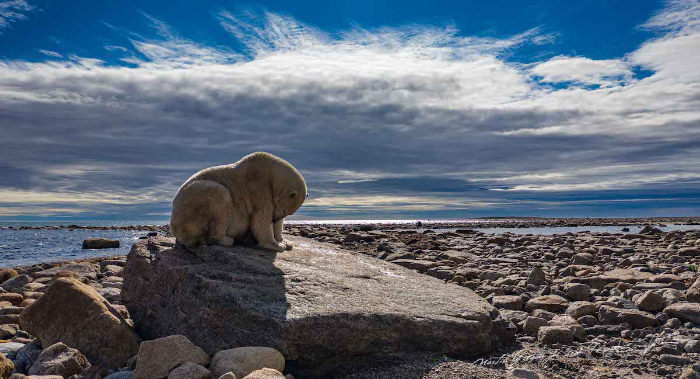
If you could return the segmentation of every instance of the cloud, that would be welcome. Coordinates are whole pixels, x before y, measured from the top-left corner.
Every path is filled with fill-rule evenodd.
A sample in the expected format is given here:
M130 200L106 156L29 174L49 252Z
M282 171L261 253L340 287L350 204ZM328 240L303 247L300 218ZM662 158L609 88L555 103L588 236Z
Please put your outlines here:
M555 83L566 82L570 82L587 85L614 86L628 81L633 77L633 73L630 68L624 61L616 59L606 60L595 60L583 57L578 57L558 56L547 61L536 65L531 70L532 74L542 77L541 81Z
M122 37L124 44L112 42L104 48L122 55L122 65L108 65L96 58L71 55L42 62L0 61L0 112L4 137L0 207L16 209L26 199L33 212L43 205L55 216L72 204L86 215L166 214L178 185L200 168L234 161L259 149L282 156L303 171L311 196L299 216L317 217L344 214L463 216L469 212L530 214L538 209L570 210L585 204L566 201L594 201L613 194L620 204L626 199L682 197L687 210L699 207L697 170L700 153L700 68L691 64L698 59L700 32L673 20L694 20L700 12L689 2L673 2L643 26L657 33L638 49L616 59L596 60L581 56L559 56L529 65L512 61L513 52L526 45L545 47L553 37L536 28L505 38L463 36L455 27L415 25L366 29L354 24L345 31L324 31L286 16L269 12L233 14L222 10L214 18L236 41L230 46L213 46L190 40L151 15L143 15L154 34L146 37L109 25L108 29ZM653 70L650 76L636 77L638 68ZM0 212L8 217L22 212Z
M0 34L2 34L2 30L9 27L11 23L27 19L26 14L35 8L25 0L2 0L0 3Z
M63 56L61 54L54 51L40 49L39 52L45 55L52 57L59 58L63 58Z

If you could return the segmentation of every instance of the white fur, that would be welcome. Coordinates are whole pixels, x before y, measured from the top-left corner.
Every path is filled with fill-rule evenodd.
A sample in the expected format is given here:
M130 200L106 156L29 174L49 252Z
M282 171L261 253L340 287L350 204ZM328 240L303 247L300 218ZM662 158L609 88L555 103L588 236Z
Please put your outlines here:
M235 239L240 238L250 231L261 247L279 251L291 249L291 244L283 239L282 232L285 217L296 212L305 200L307 192L305 181L299 172L289 163L271 154L260 152L251 154L232 164L207 168L190 177L180 188L173 201L173 208L170 226L173 234L179 242L190 248L203 244L217 244L232 247Z

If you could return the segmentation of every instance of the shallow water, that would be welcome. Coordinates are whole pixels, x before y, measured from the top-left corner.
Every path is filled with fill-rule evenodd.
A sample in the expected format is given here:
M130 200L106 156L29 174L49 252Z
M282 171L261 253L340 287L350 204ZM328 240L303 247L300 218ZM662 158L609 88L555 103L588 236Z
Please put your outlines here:
M145 236L148 231L100 230L70 230L66 229L54 230L18 230L0 229L0 267L14 267L46 262L62 261L104 256L123 255L128 253L133 243L141 236ZM99 237L120 240L120 247L115 249L87 250L82 250L82 243L84 239Z

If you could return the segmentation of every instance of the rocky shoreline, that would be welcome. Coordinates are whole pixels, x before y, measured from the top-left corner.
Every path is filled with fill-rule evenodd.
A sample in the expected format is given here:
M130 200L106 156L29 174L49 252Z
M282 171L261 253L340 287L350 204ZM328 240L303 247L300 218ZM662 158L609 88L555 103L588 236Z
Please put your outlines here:
M254 266L248 290L228 284L222 275L233 267L251 267L251 262L237 260L235 252L207 248L199 257L175 252L169 238L152 237L137 244L128 257L97 258L0 270L0 318L1 344L0 377L58 374L52 378L232 378L214 367L246 364L255 370L239 372L238 379L265 367L270 368L251 377L283 377L306 372L303 361L336 368L330 378L532 378L541 377L564 378L695 378L700 377L700 230L663 232L649 225L632 234L587 232L550 235L483 234L466 228L447 233L405 228L383 229L386 225L292 225L286 229L300 248L274 258L274 266ZM351 368L326 360L334 354L367 356L386 353L396 335L389 333L381 343L367 341L347 351L308 350L306 340L315 333L293 325L273 343L241 344L261 339L245 335L239 342L211 340L223 331L213 320L185 327L183 323L214 316L207 313L158 315L163 306L142 300L163 289L157 296L173 296L191 290L190 297L173 297L165 302L183 311L206 308L224 310L215 304L224 298L232 300L264 284L253 280L267 270L281 270L263 277L283 278L281 299L286 311L280 317L274 307L263 313L283 323L309 313L319 327L315 307L336 282L336 297L347 289L369 284L363 291L369 294L379 288L390 288L391 276L409 277L421 287L430 288L437 305L456 295L459 287L480 297L455 308L481 303L497 311L489 313L501 332L500 342L474 356L457 357L442 346L429 344L406 350L406 355L384 363L359 360ZM303 269L311 262L343 255L343 267L377 267L376 272L337 270L338 279L321 282L313 276L325 274ZM148 317L182 320L155 333L144 332ZM202 287L177 288L178 279L168 283L168 277L186 271L193 273L182 277ZM111 319L97 331L91 323L75 326L75 318ZM336 349L349 347L353 336L337 335L341 343ZM421 332L434 339L440 328L430 327ZM241 271L230 278L235 284L249 275ZM241 303L254 312L265 306L255 303ZM325 327L332 331L340 319L329 318ZM319 266L318 271L335 272L330 259L328 266ZM415 319L412 307L397 312ZM427 301L428 295L414 299L402 298L401 302ZM207 336L201 325L212 325L212 335ZM373 311L364 303L357 303L369 315ZM260 351L255 348L274 345L276 349ZM343 326L363 330L362 323ZM152 272L137 280L135 273ZM173 257L171 269L166 266L167 257ZM245 346L234 352L228 345ZM347 308L343 314L353 314L355 308ZM362 296L342 301L351 304ZM122 293L124 279L130 289ZM652 224L672 222L662 218Z
M424 220L413 223L399 222L386 222L379 224L371 224L374 230L414 229L414 227L440 229L471 228L522 228L545 227L575 227L598 226L631 226L642 227L648 225L662 225L666 224L689 225L700 225L700 217L657 217L635 218L550 218L528 217L509 217L505 218L482 218L471 220ZM70 225L38 226L0 226L0 229L19 230L138 230L158 232L162 235L170 235L169 225L132 225L110 226L96 226L72 224ZM313 222L292 220L287 222L287 225L295 227L318 228L326 228L358 227L362 222L352 225L341 222L335 223L331 221L325 221L321 224L313 224Z

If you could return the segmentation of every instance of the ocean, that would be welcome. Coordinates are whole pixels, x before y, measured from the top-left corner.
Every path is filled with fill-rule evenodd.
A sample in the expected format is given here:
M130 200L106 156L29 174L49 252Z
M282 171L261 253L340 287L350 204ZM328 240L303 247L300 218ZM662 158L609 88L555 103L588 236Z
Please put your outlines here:
M84 226L165 225L168 221L138 220L109 222L94 220L95 221L57 222L0 222L0 267L16 267L48 262L127 254L135 241L147 234L147 230L34 229L10 229L6 227L33 226L57 226L73 224ZM584 226L582 227L542 227L520 228L474 228L487 233L543 234L548 235L588 231L600 233L621 233L622 226ZM311 220L309 221L290 221L290 225L303 225L344 224L348 225L365 224L415 224L417 220ZM82 240L96 237L100 237L120 240L121 248L98 250L82 250ZM430 221L446 224L454 224L495 222L494 220L470 219L468 220L422 220L423 222ZM700 229L699 225L686 225L666 224L666 226L656 226L663 231L680 230L695 230ZM639 226L628 226L632 233L639 230ZM432 229L438 231L456 229Z

